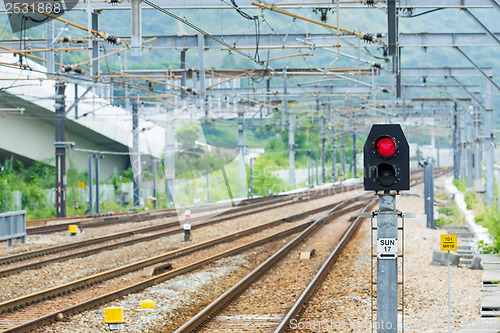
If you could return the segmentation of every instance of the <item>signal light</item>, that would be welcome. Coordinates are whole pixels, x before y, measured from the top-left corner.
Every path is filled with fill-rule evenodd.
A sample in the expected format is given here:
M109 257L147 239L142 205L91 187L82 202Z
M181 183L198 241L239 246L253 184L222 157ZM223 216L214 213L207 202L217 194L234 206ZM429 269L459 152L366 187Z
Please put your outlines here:
M390 157L394 155L396 151L396 145L395 140L389 137L385 136L380 138L375 142L375 147L377 151L381 156L386 158Z
M386 191L391 190L409 190L409 145L399 124L374 124L371 129L364 147L364 189L377 191L382 190Z

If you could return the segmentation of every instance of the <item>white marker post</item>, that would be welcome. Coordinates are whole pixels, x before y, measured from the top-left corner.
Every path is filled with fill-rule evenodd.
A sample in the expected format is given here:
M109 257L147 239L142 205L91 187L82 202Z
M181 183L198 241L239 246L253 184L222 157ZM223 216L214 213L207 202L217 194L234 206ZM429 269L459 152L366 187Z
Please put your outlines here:
M451 333L451 290L450 286L451 282L450 263L450 251L457 251L457 234L443 234L440 236L441 244L441 251L447 251L447 257L448 279L448 308L448 332Z

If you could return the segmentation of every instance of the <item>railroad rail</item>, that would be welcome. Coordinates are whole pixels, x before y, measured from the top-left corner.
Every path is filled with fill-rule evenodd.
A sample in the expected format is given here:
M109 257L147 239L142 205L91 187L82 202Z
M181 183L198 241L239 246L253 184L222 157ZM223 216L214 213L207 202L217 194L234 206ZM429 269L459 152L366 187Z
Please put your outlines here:
M27 332L55 321L57 317L67 317L86 310L125 295L138 291L176 276L190 272L210 262L240 253L256 247L301 232L296 238L306 239L323 224L341 214L345 214L355 209L361 209L361 204L346 208L347 205L359 200L361 196L356 198L352 198L336 204L326 213L314 221L308 221L274 234L222 252L212 256L158 275L137 283L79 303L57 311L49 313L35 319L24 320L19 324L19 318L14 317L19 325L13 326L14 320L2 332ZM174 258L186 255L217 244L226 243L249 234L255 233L258 229L262 230L291 221L291 216L273 221L263 225L241 231L189 247L172 251L164 255L151 258L113 270L101 273L110 275L108 277L95 275L43 291L0 303L0 311L7 315L20 308L30 309L29 305L64 294L71 293L79 289L83 289L114 276L125 274L127 269L132 271ZM258 267L265 265L271 267L276 260L274 255ZM304 213L293 215L297 219L303 219L308 216ZM129 266L138 264L135 268ZM355 222L360 220L355 218ZM414 178L413 182L418 181Z
M174 217L178 216L180 209L161 209L157 210L129 213L121 213L103 216L76 218L50 219L44 220L28 221L27 225L33 225L27 228L27 235L58 232L67 230L69 225L76 225L87 228L95 228L115 224L134 222L141 222L154 219L163 218ZM241 202L235 207L242 208L248 205L261 203L262 204L277 202L291 196L289 195L263 197L252 199L246 199ZM212 211L215 209L227 207L228 203L219 203L215 204L187 207L184 209L190 209L192 213L200 213L208 211ZM70 222L59 223L61 220ZM43 221L44 225L39 225Z
M68 244L58 245L46 248L0 257L0 265L4 265L20 262L31 259L58 253L59 255L55 257L24 264L18 265L0 270L0 277L8 276L25 270L39 268L52 263L68 260L74 258L88 256L100 252L151 240L183 233L179 226L178 220L152 226L139 228L85 240ZM201 216L190 220L193 230L249 215L267 210L271 208L279 208L294 204L307 197L302 196L297 197L291 197L284 201L281 199L275 199L270 201L255 203L249 205L236 208L230 211L225 211L221 215L236 213L231 215L209 219L205 216ZM83 249L79 251L63 255L61 253L123 238L128 237L132 237L138 234L156 232L153 234L135 238L101 246L90 249ZM337 193L345 192L358 187L357 185L353 187L342 187L337 190ZM319 194L319 196L311 197L310 200L315 200L324 196ZM278 203L278 205L270 207L268 206ZM202 223L195 223L205 220L207 221Z
M280 261L284 259L290 252L306 239L310 237L319 227L322 221L318 220L304 231L298 236L287 244L262 264L224 293L175 331L174 333L183 333L200 331L207 323L211 321L225 308L247 289ZM319 269L312 280L305 288L297 300L286 313L278 324L275 333L285 331L289 322L300 312L304 304L321 284L338 258L343 249L354 236L361 224L361 219L358 215L347 229L334 249ZM372 200L363 207L363 212L370 208L376 204L376 200ZM415 177L414 183L421 181L421 177ZM437 174L443 174L444 170L438 170ZM266 321L270 320L270 317L265 317ZM251 326L246 325L247 328Z
M57 316L69 316L109 301L121 296L138 291L158 283L201 267L206 264L222 258L240 253L261 245L278 240L308 228L316 222L307 221L296 226L284 230L271 235L225 251L212 256L134 284L74 305L6 329L1 332L25 332L55 321ZM258 226L189 247L173 251L164 255L148 259L143 261L72 282L67 284L15 299L0 303L0 312L8 312L40 301L44 299L49 299L79 289L85 288L100 281L143 267L170 259L181 255L185 255L204 248L225 242L278 225L290 222L292 217L287 217ZM360 208L360 205L346 206L367 197L363 195L336 203L320 219L325 219L330 214L334 217ZM320 212L319 208L310 211L294 215L292 220L303 220L306 216Z
M325 214L316 220L298 235L279 250L233 286L178 329L173 333L183 333L197 331L233 300L247 289L263 275L284 258L294 249L305 240L311 236L323 225L339 216L333 213L339 209L350 200L347 200L334 207ZM353 230L352 235L356 231L359 226L359 218L356 218L348 230ZM373 199L363 206L362 211L364 211L377 202ZM349 239L345 237L340 241L345 244Z

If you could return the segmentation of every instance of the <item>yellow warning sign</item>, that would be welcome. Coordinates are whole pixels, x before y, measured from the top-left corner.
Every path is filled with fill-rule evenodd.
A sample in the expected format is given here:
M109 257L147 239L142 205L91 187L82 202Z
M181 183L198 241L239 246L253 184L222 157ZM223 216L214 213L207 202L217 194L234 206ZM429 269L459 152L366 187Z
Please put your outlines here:
M441 251L457 251L457 235L455 234L442 234L441 236L440 234L441 246Z
M85 183L83 182L78 182L78 188L80 189L84 189L85 187Z

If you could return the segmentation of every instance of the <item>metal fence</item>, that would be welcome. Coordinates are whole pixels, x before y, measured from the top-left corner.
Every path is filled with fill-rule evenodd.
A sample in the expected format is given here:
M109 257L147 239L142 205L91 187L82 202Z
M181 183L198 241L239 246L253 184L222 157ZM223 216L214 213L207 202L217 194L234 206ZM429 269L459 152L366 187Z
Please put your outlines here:
M0 213L0 241L8 240L8 246L12 246L14 239L18 239L23 243L25 243L26 229L26 211L13 211L15 212Z

